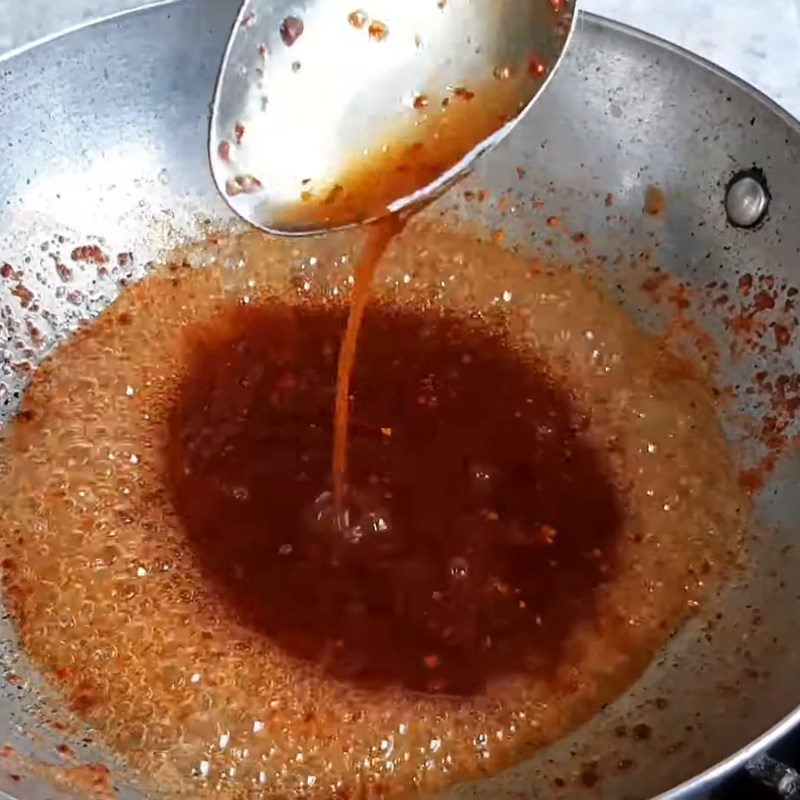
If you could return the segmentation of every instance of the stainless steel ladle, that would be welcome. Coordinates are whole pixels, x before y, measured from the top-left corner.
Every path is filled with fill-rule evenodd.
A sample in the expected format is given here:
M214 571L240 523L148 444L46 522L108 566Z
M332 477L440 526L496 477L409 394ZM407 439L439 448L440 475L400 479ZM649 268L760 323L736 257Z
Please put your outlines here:
M308 0L247 0L241 9L223 61L213 106L210 140L211 166L217 185L230 206L248 222L273 233L298 235L325 231L363 223L430 198L466 170L476 157L500 142L529 107L553 73L567 42L574 17L571 0Z

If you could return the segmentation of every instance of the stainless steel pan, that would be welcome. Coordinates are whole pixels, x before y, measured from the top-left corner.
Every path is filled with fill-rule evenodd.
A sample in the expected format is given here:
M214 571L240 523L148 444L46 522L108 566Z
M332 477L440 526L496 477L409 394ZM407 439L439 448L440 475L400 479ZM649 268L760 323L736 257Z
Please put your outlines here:
M494 229L501 218L510 244L524 251L545 250L578 263L600 256L621 301L650 328L664 327L667 308L647 303L627 264L644 253L677 279L699 285L726 282L734 292L741 275L773 276L779 286L800 280L800 125L757 93L688 54L598 18L583 15L568 60L537 107L506 142L428 213L446 210ZM19 280L0 279L0 422L14 414L30 368L78 326L108 306L120 290L120 279L134 280L178 239L200 235L206 222L227 223L229 214L215 193L206 162L208 107L216 70L239 0L183 0L152 5L35 45L0 62L0 261L23 271L33 302L18 290ZM699 795L769 746L800 717L800 591L800 550L794 547L800 528L800 455L788 447L758 500L760 535L753 545L748 567L720 600L723 616L709 636L697 621L686 624L634 688L586 725L520 768L489 782L459 789L452 796L602 796L622 798ZM800 362L800 342L795 336L781 349L732 354L730 324L712 306L695 320L720 346L719 386L738 388L723 422L744 465L762 455L752 432L769 413L770 394L746 393L755 373L794 375ZM5 671L23 675L23 685L0 681L0 744L11 744L33 764L56 761L59 736L42 722L49 700L17 645L11 625L2 621L0 655ZM737 173L760 168L770 193L754 199L770 204L765 219L752 229L733 227L726 214L725 191ZM58 279L55 263L74 246L99 241L108 252L133 252L133 266L109 265L108 275L79 276L66 288ZM0 789L29 800L62 796L39 777L11 779L0 755ZM642 212L649 186L661 187L667 202L663 217ZM647 723L653 735L643 739L614 735L619 726ZM483 205L463 201L463 191L470 188L491 188L491 200ZM112 756L85 744L77 748L80 758L114 763ZM140 796L119 774L122 796ZM791 423L780 434L787 443L799 430ZM558 215L559 228L546 224Z

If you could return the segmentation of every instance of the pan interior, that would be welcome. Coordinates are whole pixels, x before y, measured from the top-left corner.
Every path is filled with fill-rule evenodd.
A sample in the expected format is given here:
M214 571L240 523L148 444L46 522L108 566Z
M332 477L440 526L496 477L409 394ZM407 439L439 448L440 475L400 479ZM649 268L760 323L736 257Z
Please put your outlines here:
M524 765L481 787L490 795L566 787L572 796L604 789L620 796L643 797L663 791L731 753L789 713L798 702L791 678L798 666L791 631L798 617L790 576L795 571L793 485L799 465L788 445L794 435L792 380L796 359L792 298L798 243L787 221L793 199L790 175L797 164L798 134L779 114L726 79L676 53L586 17L580 25L573 53L540 106L511 139L428 213L452 226L504 231L506 245L526 254L546 252L575 265L603 271L608 286L642 326L674 336L673 345L713 355L710 367L716 386L729 399L720 416L730 443L745 469L776 458L757 501L760 533L742 570L719 601L722 618L709 629L707 621L685 625L635 687L588 724ZM108 306L125 283L135 282L179 240L196 238L229 221L208 183L204 154L207 94L236 5L208 0L142 12L75 33L17 57L0 84L4 130L12 131L9 156L0 168L6 211L0 224L5 336L3 400L6 417L15 411L33 365L81 324ZM11 679L1 699L9 721L5 739L40 772L64 765L55 748L65 736L42 722L42 714L58 721L7 624L4 658ZM756 163L766 172L774 200L770 216L758 231L736 231L726 224L721 194L733 171ZM18 782L16 765L0 775L2 789L27 797L46 796L36 777ZM84 260L72 261L74 249L96 246L111 259L105 264ZM81 762L110 761L106 753L76 746ZM664 194L664 208L652 209L652 186ZM647 737L631 734L640 723L651 729ZM127 63L143 64L132 79Z
M383 259L364 324L355 372L346 518L331 500L332 403L338 350L356 253L327 255L319 242L279 244L260 235L214 236L211 248L190 248L123 294L110 310L63 345L35 374L0 456L6 599L24 645L68 703L135 766L165 787L191 791L197 778L228 796L256 784L277 796L320 796L379 780L387 796L418 788L429 792L515 764L570 731L627 688L686 617L697 613L741 564L750 508L716 416L713 393L692 367L633 325L613 299L573 269L520 258L472 237L411 224ZM630 735L645 741L653 728L641 719Z

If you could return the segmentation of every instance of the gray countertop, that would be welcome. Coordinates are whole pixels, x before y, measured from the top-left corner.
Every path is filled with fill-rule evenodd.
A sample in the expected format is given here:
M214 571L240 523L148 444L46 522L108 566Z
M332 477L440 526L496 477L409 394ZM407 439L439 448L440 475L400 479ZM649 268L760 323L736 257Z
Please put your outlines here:
M698 54L746 80L780 103L796 117L800 119L800 0L668 0L585 0L580 6L655 34Z
M796 0L668 0L582 0L582 7L655 34L695 52L747 80L781 104L795 116L800 118L800 14ZM47 0L0 0L0 53L80 22L145 4L145 0Z

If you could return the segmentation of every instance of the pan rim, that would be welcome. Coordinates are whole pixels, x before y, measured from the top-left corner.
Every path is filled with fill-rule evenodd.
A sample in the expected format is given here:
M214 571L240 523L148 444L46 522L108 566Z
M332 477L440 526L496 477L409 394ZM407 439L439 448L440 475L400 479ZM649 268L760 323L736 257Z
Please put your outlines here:
M596 13L577 8L578 18L573 29L574 35L582 25L589 25L599 29L604 29L660 48L689 61L701 68L726 80L770 110L800 135L800 119L759 89L726 69L687 49L666 39ZM189 2L194 0L152 0L130 8L82 21L16 47L0 55L0 66L28 52L89 28L122 19L130 15Z
M90 28L119 20L128 16L189 1L191 0L151 0L140 5L103 15L93 17L63 28L18 46L0 54L0 65L4 65L18 57L26 54L30 51L48 45L61 39Z
M710 61L704 57L666 39L595 13L579 10L580 17L576 26L585 23L600 29L605 29L659 48L690 62L708 72L721 78L764 106L778 117L798 135L800 135L800 118L796 117L782 105L759 89L723 67ZM169 0L173 2L182 2L186 0Z

